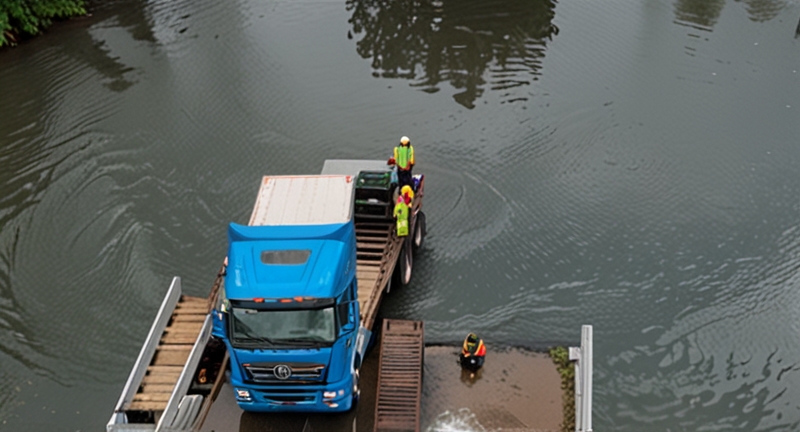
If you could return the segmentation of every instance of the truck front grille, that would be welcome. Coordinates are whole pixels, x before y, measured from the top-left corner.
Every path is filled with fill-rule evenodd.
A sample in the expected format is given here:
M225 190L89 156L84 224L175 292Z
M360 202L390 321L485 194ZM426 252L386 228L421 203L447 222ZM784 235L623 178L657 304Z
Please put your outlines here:
M279 403L313 403L317 399L312 395L306 396L278 395L272 394L270 395L264 396L265 401Z
M249 380L256 383L303 382L317 382L322 381L325 367L323 364L300 363L253 363L243 365L248 375ZM278 367L287 365L291 372L286 378L280 379L276 374L275 370L279 368L279 372L287 373L285 369Z

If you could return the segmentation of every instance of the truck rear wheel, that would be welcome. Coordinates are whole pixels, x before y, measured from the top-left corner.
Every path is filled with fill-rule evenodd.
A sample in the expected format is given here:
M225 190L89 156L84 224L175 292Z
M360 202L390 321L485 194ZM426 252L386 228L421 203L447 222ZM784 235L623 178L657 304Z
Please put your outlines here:
M416 219L413 236L413 245L415 250L421 248L424 242L424 238L426 234L426 228L425 215L422 211L418 211L420 212L416 215Z
M400 260L398 268L399 274L399 279L401 286L405 286L409 284L412 276L413 266L413 257L412 248L410 242L406 241L401 252Z

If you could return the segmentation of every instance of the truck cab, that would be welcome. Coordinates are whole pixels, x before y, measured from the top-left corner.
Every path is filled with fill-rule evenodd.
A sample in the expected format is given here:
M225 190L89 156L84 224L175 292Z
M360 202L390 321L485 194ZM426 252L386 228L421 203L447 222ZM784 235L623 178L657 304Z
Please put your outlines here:
M263 184L259 199L264 199L262 214L256 206L250 225L229 224L228 233L229 243L226 275L213 311L214 335L224 341L230 356L230 378L237 404L244 410L266 412L272 411L329 412L350 410L358 396L358 371L360 363L356 340L360 323L357 295L355 226L352 217L352 178L343 176L337 179L325 178L329 176L286 177L265 178L265 184L274 189L265 193ZM295 189L292 202L284 199L293 192L281 188Z

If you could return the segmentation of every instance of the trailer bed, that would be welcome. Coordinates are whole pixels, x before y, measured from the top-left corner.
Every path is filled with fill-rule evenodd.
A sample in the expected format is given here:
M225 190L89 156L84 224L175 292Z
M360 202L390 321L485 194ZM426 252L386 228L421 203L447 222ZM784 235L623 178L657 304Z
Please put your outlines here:
M372 328L379 308L382 295L390 282L402 245L402 239L398 239L394 231L394 224L374 222L356 223L357 251L357 267L358 297L361 314L362 325L368 329Z

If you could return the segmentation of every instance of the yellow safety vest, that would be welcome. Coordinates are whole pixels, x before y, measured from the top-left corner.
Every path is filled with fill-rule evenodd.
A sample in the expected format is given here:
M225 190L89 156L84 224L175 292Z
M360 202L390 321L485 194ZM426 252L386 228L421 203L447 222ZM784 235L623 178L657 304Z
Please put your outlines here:
M407 170L415 163L414 158L414 151L413 146L409 145L405 146L400 145L395 147L394 152L394 157L397 165L400 169Z
M398 237L407 236L409 235L409 207L402 199L395 204L394 210L393 214L396 219L396 229Z

